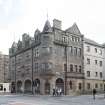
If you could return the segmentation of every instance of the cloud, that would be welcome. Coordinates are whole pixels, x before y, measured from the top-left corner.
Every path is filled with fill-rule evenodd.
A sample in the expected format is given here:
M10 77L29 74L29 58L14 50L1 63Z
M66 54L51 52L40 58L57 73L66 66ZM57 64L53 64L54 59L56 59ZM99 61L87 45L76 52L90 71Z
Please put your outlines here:
M42 30L44 25L47 18L47 11L48 9L49 20L51 23L52 25L52 21L55 17L56 18L62 21L63 30L71 26L75 21L79 27L80 31L88 38L91 38L95 36L95 40L99 42L103 41L105 41L101 39L105 39L104 35L105 33L104 26L105 28L105 20L104 22L105 16L103 12L105 9L105 5L104 7L105 1L105 0L0 0L0 33L2 41L0 41L0 45L4 45L2 46L0 46L0 51L2 47L3 48L7 51L7 49L11 46L14 39L14 34L16 42L21 36L24 32L27 33L28 33L32 36L34 36L34 33L35 29L40 28L38 29ZM99 38L100 35L99 34L103 35L100 37Z
M14 0L0 0L0 8L3 12L5 16L8 16L10 11L11 11L13 3L12 1Z

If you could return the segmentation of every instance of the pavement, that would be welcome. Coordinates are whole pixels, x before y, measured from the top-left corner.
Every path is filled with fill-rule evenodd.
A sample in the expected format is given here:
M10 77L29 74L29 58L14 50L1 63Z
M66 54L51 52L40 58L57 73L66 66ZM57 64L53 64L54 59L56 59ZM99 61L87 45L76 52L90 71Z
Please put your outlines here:
M100 95L96 95L96 99L94 100L92 95L88 95L74 96L58 96L60 97L54 96L56 97L52 96L48 96L42 95L44 96L39 95L37 96L33 95L35 96L31 95L0 95L0 105L105 105L105 99L103 94L98 94Z
M9 105L30 105L25 103L20 103L16 102L18 103L11 103L13 104L10 103Z

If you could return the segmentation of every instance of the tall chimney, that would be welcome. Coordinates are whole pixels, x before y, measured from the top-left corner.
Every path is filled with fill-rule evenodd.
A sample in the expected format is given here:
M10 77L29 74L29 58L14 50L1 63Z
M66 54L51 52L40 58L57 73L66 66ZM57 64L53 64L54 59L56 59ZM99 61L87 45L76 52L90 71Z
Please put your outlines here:
M53 22L53 27L59 29L61 29L61 21L56 19L54 19Z

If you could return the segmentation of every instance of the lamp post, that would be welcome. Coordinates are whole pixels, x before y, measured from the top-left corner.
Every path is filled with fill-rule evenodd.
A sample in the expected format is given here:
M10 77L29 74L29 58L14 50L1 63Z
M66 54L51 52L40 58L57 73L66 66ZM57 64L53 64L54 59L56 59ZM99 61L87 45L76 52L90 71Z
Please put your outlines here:
M23 94L25 93L25 89L24 84L21 89ZM25 73L21 73L23 74L21 75L24 80L25 78ZM24 64L22 68L23 68L24 71Z
M33 75L33 47L32 50L32 94L34 94L33 90L34 92L34 86Z
M16 54L15 56L15 94L17 90L16 89L17 89L16 80Z
M64 71L64 75L65 81L64 84L65 82L64 87L65 91L65 95L67 95L67 46L65 46L65 60Z
M105 99L105 88L104 79L103 81L103 85L104 97Z

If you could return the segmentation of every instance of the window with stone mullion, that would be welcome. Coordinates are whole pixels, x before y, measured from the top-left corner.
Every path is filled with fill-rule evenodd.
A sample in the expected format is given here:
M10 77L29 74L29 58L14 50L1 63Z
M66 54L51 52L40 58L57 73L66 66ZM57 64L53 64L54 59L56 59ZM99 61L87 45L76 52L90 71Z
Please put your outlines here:
M77 56L77 47L74 47L74 56Z

